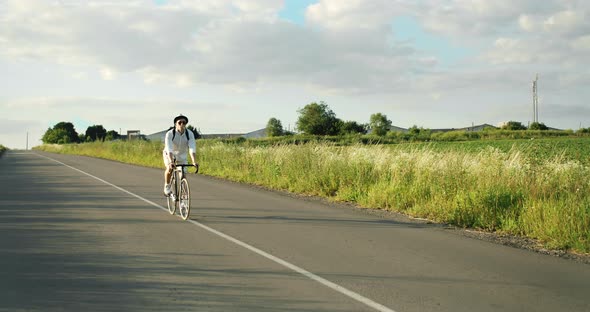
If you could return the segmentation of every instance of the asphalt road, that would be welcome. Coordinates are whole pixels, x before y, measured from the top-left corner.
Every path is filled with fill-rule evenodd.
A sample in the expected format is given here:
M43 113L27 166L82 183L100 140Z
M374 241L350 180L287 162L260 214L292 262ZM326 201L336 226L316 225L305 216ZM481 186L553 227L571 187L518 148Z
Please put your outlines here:
M590 311L590 265L465 237L443 227L370 214L354 208L295 197L197 175L189 176L194 206L190 223L168 213L162 191L163 171L92 158L25 151L8 151L0 160L0 311L400 311Z

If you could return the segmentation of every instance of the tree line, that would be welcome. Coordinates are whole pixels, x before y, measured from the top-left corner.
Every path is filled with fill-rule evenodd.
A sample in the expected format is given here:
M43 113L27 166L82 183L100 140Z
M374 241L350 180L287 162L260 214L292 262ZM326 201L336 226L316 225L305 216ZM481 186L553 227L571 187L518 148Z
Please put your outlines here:
M311 135L329 135L366 134L370 132L375 135L380 136L384 136L391 131L392 122L385 114L379 113L371 114L369 124L360 124L355 121L344 121L336 117L336 115L328 106L325 102L317 103L313 102L298 110L299 116L296 125L298 131L304 134ZM514 121L509 121L500 128L503 130L550 130L545 124L536 122L531 123L528 128L520 122ZM295 134L293 132L285 131L280 120L273 117L267 123L266 130L268 137L289 135ZM414 134L430 130L415 125L407 129L409 133Z
M85 133L78 134L71 122L59 122L51 128L48 128L42 137L42 142L46 144L62 144L86 142L97 141L97 140L104 141L111 141L119 138L119 133L114 130L107 131L102 125L95 125L88 127Z
M296 125L297 130L303 134L314 135L328 135L333 136L338 135L357 134L366 134L370 131L375 134L380 135L384 135L390 130L392 123L383 113L371 114L369 124L362 124L355 121L345 121L338 118L325 102L317 103L313 102L298 110L299 116ZM268 137L277 136L290 135L294 134L293 132L285 131L280 120L273 117L268 120L266 129Z
M296 124L297 131L303 134L310 135L333 136L370 133L379 136L384 136L391 131L392 123L384 113L375 113L370 116L369 123L364 124L353 121L345 121L338 118L325 102L321 101L308 104L297 111L299 115ZM48 128L42 138L44 144L60 144L115 140L123 138L116 130L107 130L101 125L89 126L84 133L78 134L71 122L59 122L52 128ZM266 134L270 137L292 135L296 133L284 129L280 120L273 117L268 120L266 127ZM528 127L518 121L509 121L502 126L501 130L550 130L544 123L532 122ZM414 125L407 130L411 134L417 134L430 132L430 130ZM192 130L196 138L202 137L200 133L192 126L188 124L187 129ZM579 133L590 133L590 129L579 129Z
M124 138L121 134L114 130L107 131L102 125L97 125L89 126L84 133L77 133L72 122L59 122L51 128L48 128L41 139L44 144L59 144L78 143L100 141L109 141L118 140ZM191 131L195 134L195 138L199 138L200 136L199 132L192 126L188 125L186 129Z

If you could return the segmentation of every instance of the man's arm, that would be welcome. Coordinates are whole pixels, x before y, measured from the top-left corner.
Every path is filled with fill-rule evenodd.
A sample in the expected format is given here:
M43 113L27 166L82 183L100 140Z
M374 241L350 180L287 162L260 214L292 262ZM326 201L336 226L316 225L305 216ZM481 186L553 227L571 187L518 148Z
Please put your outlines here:
M174 159L173 158L173 152L172 145L173 147L172 139L172 135L170 131L168 131L165 135L165 146L164 148L166 152L166 154L170 162L169 163L168 170L171 170L173 166Z
M191 130L187 129L185 130L188 131L189 131L189 138L188 142L189 152L192 162L192 163L197 169L198 171L198 163L196 163L196 139L193 132Z

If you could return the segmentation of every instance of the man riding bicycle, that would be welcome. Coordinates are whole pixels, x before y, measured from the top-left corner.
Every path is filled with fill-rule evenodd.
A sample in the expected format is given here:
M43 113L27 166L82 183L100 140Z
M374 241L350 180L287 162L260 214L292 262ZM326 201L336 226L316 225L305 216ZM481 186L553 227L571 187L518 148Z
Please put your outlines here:
M165 135L165 146L163 152L163 158L166 169L165 174L164 194L168 197L171 193L171 187L170 183L175 161L175 160L179 163L187 164L187 152L189 152L193 165L198 168L198 165L195 160L196 154L196 140L193 132L186 129L188 118L182 115L180 115L174 118L174 128L170 129Z

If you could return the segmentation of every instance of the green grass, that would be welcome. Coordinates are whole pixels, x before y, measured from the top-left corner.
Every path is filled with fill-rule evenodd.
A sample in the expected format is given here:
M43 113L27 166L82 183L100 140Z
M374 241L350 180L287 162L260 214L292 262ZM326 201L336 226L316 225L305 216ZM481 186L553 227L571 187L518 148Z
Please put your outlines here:
M353 134L333 136L296 135L277 137L269 137L258 139L245 139L240 137L228 139L218 139L217 141L230 144L238 144L250 146L265 146L281 144L331 143L338 145L343 145L366 144L370 145L379 144L394 144L414 142L454 142L475 141L479 142L502 141L510 140L515 141L521 141L541 139L570 138L590 138L590 131L579 131L575 132L571 130L548 131L532 130L486 130L477 132L460 130L445 132L432 132L426 128L416 133L402 132L389 132L384 136Z
M197 156L204 174L296 193L321 196L336 201L352 202L364 207L390 210L468 228L474 228L526 236L538 239L551 248L590 252L590 137L564 137L560 138L524 140L485 140L461 142L435 142L380 145L325 143L279 143L266 145L251 141L238 141L200 140ZM111 143L91 143L40 147L45 150L107 158L153 167L163 167L161 157L162 144L146 142L115 142Z
M429 149L437 151L460 151L468 153L477 153L484 149L491 147L496 148L503 152L507 153L515 149L524 154L532 161L540 162L548 159L561 158L562 161L578 161L586 165L590 165L590 137L565 137L561 138L546 138L522 140L516 139L490 140L482 140L455 142L409 143L402 146L409 149L415 148L422 149Z

